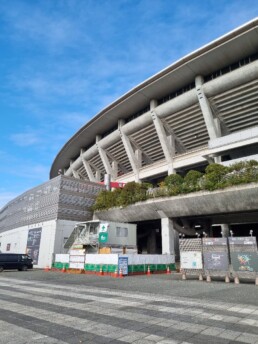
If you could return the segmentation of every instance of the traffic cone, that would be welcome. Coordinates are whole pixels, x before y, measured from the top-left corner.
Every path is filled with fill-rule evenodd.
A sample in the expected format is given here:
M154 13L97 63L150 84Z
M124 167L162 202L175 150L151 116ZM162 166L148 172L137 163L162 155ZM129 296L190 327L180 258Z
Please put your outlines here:
M66 273L66 268L64 263L63 266L63 267L61 271L62 273Z
M122 269L120 267L119 274L119 278L123 278L124 277L123 274Z
M48 265L44 268L45 273L46 272L50 271L50 269Z
M101 265L99 275L102 276L104 275L102 268L102 267Z
M114 274L113 275L114 278L118 278L118 271L116 267Z
M148 265L147 274L147 275L151 275L150 268Z
M166 274L170 274L171 273L170 270L169 266L167 266Z

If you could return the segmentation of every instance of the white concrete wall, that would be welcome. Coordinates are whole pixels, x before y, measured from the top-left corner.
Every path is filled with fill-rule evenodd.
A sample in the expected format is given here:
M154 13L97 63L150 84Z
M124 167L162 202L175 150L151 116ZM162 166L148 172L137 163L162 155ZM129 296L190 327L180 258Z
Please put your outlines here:
M56 221L54 220L49 221L21 227L1 233L0 236L1 249L2 253L26 253L28 234L29 230L35 228L42 228L38 260L38 264L33 267L43 268L47 265L50 265L52 261L52 254L53 254L56 229ZM6 251L8 243L10 246L10 251Z

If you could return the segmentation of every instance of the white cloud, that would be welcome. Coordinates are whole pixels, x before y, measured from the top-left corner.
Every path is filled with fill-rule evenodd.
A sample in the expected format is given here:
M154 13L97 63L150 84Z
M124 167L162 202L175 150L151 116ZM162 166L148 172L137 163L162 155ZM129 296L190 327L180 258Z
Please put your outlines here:
M9 139L17 145L22 147L31 146L37 144L39 141L39 137L36 133L30 132L32 133L25 133L27 132L22 133L12 134Z

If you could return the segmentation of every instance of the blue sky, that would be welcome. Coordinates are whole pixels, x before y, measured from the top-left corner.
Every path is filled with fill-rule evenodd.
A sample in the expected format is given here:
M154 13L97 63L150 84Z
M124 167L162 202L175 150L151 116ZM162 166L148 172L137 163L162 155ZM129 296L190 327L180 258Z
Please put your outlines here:
M80 127L107 105L130 89L180 58L203 45L252 19L258 15L258 2L254 0L213 0L193 1L156 0L4 0L0 0L0 71L1 75L0 92L1 130L0 141L0 208L10 200L28 189L48 180L51 163L62 146Z

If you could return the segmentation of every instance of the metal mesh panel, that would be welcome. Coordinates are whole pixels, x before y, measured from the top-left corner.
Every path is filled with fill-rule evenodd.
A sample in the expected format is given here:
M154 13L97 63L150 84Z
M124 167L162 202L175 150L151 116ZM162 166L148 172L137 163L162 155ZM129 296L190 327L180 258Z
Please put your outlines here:
M94 203L97 195L105 186L87 181L80 180L64 176L59 176L26 192L8 203L5 207L1 209L0 216L0 232L2 232L15 228L56 219L61 219L77 221L83 221L90 220L92 217L91 207Z
M180 255L181 253L182 252L201 252L202 254L202 239L198 238L194 239L180 239L179 241ZM199 275L197 274L203 273L203 269L185 269L184 267L183 271L188 274L195 275Z

